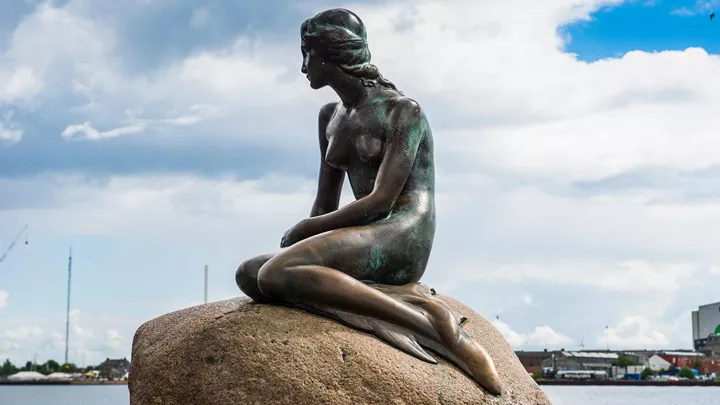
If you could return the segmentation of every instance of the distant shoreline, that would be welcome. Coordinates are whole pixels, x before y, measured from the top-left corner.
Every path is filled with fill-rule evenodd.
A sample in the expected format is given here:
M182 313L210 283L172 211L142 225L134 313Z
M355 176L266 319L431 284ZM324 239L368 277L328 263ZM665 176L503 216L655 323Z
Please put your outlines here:
M712 387L720 387L720 382L716 381L695 381L691 380L687 381L646 381L624 380L556 380L543 379L535 381L538 385L559 386L668 386L691 387L703 386Z
M63 381L14 381L0 380L0 385L10 385L17 386L30 385L34 386L37 385L74 385L78 386L81 385L127 385L127 381L85 381L81 380Z

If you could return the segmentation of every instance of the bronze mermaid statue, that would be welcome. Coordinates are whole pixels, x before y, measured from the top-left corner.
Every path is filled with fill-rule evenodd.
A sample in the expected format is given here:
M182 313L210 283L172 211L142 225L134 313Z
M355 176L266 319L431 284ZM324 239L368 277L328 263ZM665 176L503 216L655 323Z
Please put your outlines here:
M237 268L236 281L240 289L256 302L285 305L328 317L370 333L413 356L433 364L437 362L425 349L436 353L459 367L490 393L501 395L501 384L494 363L486 351L462 330L459 317L425 285L419 282L425 271L434 239L435 225L433 137L427 117L417 102L405 96L371 64L365 26L357 15L347 9L330 9L304 21L301 26L302 70L314 90L330 85L341 101L327 104L319 110L318 131L321 157L317 193L310 215L285 232L279 252L246 260ZM338 206L346 173L356 200L344 206Z

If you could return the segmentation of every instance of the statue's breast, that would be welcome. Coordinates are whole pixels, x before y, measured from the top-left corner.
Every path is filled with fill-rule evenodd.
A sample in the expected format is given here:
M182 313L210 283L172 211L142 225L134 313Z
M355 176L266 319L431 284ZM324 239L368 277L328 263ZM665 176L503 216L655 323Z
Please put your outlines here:
M354 143L357 152L360 159L366 163L377 163L382 159L384 144L379 138L368 133L364 133L357 136Z
M340 136L332 134L328 134L328 146L325 155L325 161L331 166L339 170L347 170L350 162L349 150L347 140Z

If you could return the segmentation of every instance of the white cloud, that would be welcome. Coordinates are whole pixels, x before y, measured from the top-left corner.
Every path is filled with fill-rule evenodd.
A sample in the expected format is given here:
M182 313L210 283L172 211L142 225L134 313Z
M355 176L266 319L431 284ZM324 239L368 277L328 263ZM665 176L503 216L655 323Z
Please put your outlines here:
M90 338L94 337L96 335L95 334L92 330L83 328L83 327L77 324L73 325L73 330L77 336L85 338L85 337Z
M83 140L95 141L115 138L124 135L144 133L150 129L161 129L167 127L182 127L191 126L203 121L214 114L214 107L196 104L188 107L183 115L177 115L166 118L156 119L141 118L142 111L127 110L125 113L128 118L122 127L115 128L101 132L94 128L90 122L85 122L81 124L69 125L60 135L67 140L74 140L78 139Z
M144 131L146 127L141 124L135 124L123 127L111 129L111 130L100 132L94 128L92 126L90 122L86 122L82 124L70 125L62 132L62 137L66 139L71 139L78 135L82 138L89 140L97 140L106 139L128 134L136 134Z
M47 347L55 349L60 349L65 347L65 334L57 332L51 332L50 337L45 343Z
M720 6L720 0L696 0L695 8L699 10L701 10L708 13L714 11L716 11Z
M106 347L114 349L118 349L124 347L125 347L127 339L116 330L112 329L105 332L105 343Z
M588 261L579 260L575 261L570 260L542 264L541 262L509 264L493 268L484 268L480 273L482 279L487 280L511 282L528 281L549 281L555 284L583 285L623 292L652 291L670 292L675 291L680 287L683 280L690 279L699 267L691 264L673 264L653 266L644 262L619 262L621 263Z
M604 347L608 345L614 349L627 349L634 348L638 349L651 348L663 348L670 344L670 340L666 334L660 330L657 322L654 322L642 316L627 316L621 320L618 324L607 328L607 333L597 337L596 343Z
M534 345L560 346L570 344L572 343L572 339L562 334L555 331L549 326L540 326L535 328L535 330L529 333L527 339L527 344Z
M496 320L493 324L501 333L506 340L513 346L521 346L525 344L526 338L521 334L515 331L507 324L503 322Z
M0 309L6 308L8 300L9 296L9 293L5 291L0 291Z
M533 298L531 295L527 294L523 297L523 301L526 306L532 306L533 302Z
M109 28L71 13L67 8L55 7L48 3L44 3L37 6L35 13L31 14L19 23L10 39L10 45L4 56L6 63L11 63L18 68L13 75L14 80L7 86L15 96L38 96L41 90L47 95L57 94L57 90L67 90L66 84L71 83L78 74L82 75L84 80L91 81L95 78L103 75L107 69L119 60L111 54L115 46L115 39Z
M507 324L496 319L493 324L503 335L513 347L518 347L526 345L537 346L548 346L553 347L571 344L572 339L554 330L549 326L538 326L532 331L528 333L522 334L515 331Z
M696 0L695 4L689 7L685 6L672 10L670 14L677 15L683 17L691 17L700 14L707 16L711 13L717 11L720 6L720 1L716 0Z
M0 141L3 141L12 144L19 142L22 138L23 132L22 130L12 128L12 124L10 120L12 114L5 114L5 116L0 118ZM10 127L5 126L10 124Z
M42 329L36 326L22 326L18 328L13 330L6 330L5 335L8 339L16 341L22 341L38 337L42 335L43 331Z
M77 338L84 342L87 339L93 340L91 339L95 336L93 331L84 326L83 314L80 310L76 309L72 309L70 312L70 321L74 334L74 338Z
M696 12L686 7L680 7L680 8L672 10L670 14L680 16L684 17L687 17L696 15Z
M0 71L0 83L4 83L4 88L0 93L0 102L4 102L25 101L33 97L39 93L43 85L36 76L32 68L25 66L18 66L12 73L8 74L6 78L3 78L4 75Z
M14 341L4 340L0 340L0 353L18 349L22 347L18 342Z

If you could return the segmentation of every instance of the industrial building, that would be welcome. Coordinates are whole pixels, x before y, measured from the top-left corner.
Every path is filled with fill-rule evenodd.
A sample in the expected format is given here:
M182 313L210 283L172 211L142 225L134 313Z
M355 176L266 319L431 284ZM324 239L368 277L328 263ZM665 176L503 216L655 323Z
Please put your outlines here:
M553 353L551 358L543 361L543 368L549 368L564 371L577 371L581 370L600 371L606 371L610 369L614 362L618 360L619 355L615 352L596 352L574 351L561 351Z
M707 341L702 348L703 353L707 354L709 356L720 357L720 334L713 336L709 337Z
M693 346L695 350L707 352L706 346L709 342L711 337L720 335L720 302L716 302L716 303L704 305L699 307L698 310L692 312L692 326Z
M702 353L696 352L692 353L686 352L671 352L658 352L649 359L649 368L656 372L673 368L687 367L696 370L702 374L720 373L720 358L706 356Z
M541 372L543 368L543 363L544 361L552 358L554 352L550 352L546 349L542 351L516 351L515 353L524 367L528 373L532 373Z
M616 351L566 351L562 349L553 351L519 351L515 352L528 373L535 373L539 372L548 373L552 372L556 373L556 378L609 378L618 379L627 378L638 379L643 369L648 368L656 372L686 367L696 370L701 374L720 374L720 357L709 355L694 351L668 351L646 350ZM620 356L636 365L617 366L616 362L620 360Z

